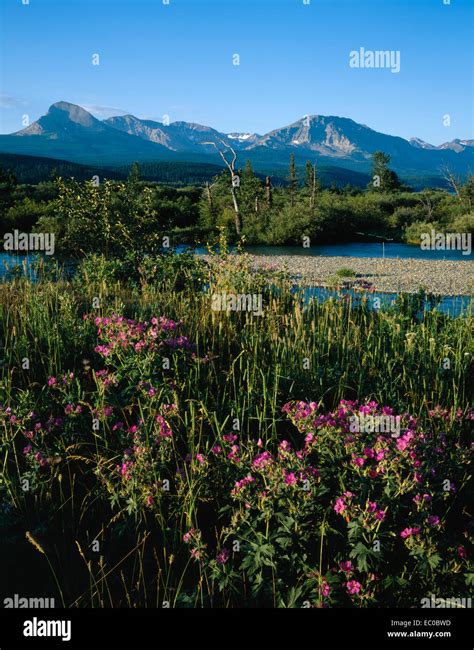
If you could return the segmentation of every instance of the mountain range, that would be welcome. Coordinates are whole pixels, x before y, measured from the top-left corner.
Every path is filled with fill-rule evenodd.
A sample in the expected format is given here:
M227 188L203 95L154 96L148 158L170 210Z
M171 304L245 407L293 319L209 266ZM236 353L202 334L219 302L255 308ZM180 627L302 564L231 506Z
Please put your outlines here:
M223 133L211 127L180 121L166 124L129 115L114 117L101 121L80 106L62 101L52 105L46 114L22 130L8 135L0 135L0 153L48 157L83 164L109 166L125 165L132 162L187 161L196 163L221 164L221 159L212 143L223 143L234 148L238 155L238 164L242 167L246 159L250 159L257 170L274 169L288 165L289 155L294 153L297 164L303 164L307 160L325 165L332 165L364 173L370 170L372 154L376 151L382 151L391 156L390 166L402 177L413 177L425 175L441 176L444 167L464 176L474 168L474 140L456 139L438 146L431 145L418 138L408 140L378 132L349 118L315 115L307 116L291 124L262 135L255 133Z

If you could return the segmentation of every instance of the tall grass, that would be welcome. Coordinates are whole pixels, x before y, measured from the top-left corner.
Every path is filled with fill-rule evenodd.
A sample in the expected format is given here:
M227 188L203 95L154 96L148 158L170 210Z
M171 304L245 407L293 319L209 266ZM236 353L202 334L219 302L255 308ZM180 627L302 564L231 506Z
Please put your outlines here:
M191 457L220 443L237 421L240 440L274 445L291 426L280 410L289 400L317 401L326 411L336 408L341 399L372 400L392 406L397 412L419 416L439 404L453 411L469 407L473 316L450 318L435 311L425 313L421 322L404 310L374 311L337 299L305 304L282 284L279 292L266 292L264 314L211 311L210 292L225 285L207 277L209 291L197 291L191 282L176 290L176 277L166 277L157 282L134 284L113 277L88 276L54 282L40 277L36 283L20 278L0 286L0 335L3 359L0 403L34 406L48 377L73 371L83 384L97 364L96 335L83 315L106 316L114 312L143 322L157 313L183 323L188 337L196 344L196 356L203 361L188 366L185 376L176 375L180 400L179 426L181 441L173 440L173 452L178 458L184 446ZM7 505L0 513L0 527L4 530L0 563L24 562L25 574L19 581L23 590L30 590L40 577L61 602L69 606L138 606L230 604L232 592L220 592L200 566L192 562L182 545L182 535L200 519L201 527L208 526L209 544L219 545L223 532L217 524L217 506L205 474L191 463L177 492L158 504L152 514L126 507L110 493L111 502L101 496L96 476L106 476L119 461L109 428L101 428L93 437L68 446L57 465L31 479L34 489L23 491L21 481L26 475L16 435L5 424L0 435L1 495ZM22 536L26 530L43 541L44 556ZM321 561L325 547L325 525L321 524L318 551ZM19 592L18 576L4 587ZM90 550L94 540L99 541L99 552Z

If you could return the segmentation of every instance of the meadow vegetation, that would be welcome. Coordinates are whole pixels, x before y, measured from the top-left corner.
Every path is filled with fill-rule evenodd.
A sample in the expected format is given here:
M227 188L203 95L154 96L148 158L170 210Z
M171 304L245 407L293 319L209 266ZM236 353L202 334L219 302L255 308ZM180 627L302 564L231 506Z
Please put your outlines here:
M472 316L451 318L435 310L423 312L424 295L402 296L394 307L375 311L344 297L306 303L291 291L286 274L268 269L255 270L249 255L228 253L223 238L206 259L169 252L141 255L140 247L150 240L151 192L141 194L142 213L132 203L128 215L141 223L131 250L118 254L129 223L114 221L104 251L87 253L71 278L51 262L37 264L35 282L19 274L0 285L0 334L3 355L0 394L0 555L9 568L2 572L3 592L29 594L41 583L41 591L67 606L249 607L416 606L432 593L463 597L472 586L472 472L469 463L472 416ZM86 198L79 196L67 236L86 242L83 230L119 217L100 203L106 191L126 202L128 188L88 186L84 191L94 205L86 210ZM211 295L221 292L259 294L263 296L264 314L211 310ZM399 433L377 427L382 416L399 417ZM60 200L74 200L69 184ZM361 419L373 426L353 427Z

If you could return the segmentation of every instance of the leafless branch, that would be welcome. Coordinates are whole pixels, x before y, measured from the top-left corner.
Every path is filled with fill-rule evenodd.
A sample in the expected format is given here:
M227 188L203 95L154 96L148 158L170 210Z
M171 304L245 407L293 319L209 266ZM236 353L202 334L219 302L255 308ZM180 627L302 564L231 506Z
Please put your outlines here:
M235 171L235 165L237 158L237 154L235 150L222 139L218 139L225 149L221 150L214 141L204 142L200 144L215 146L214 147L231 173L231 192L235 216L235 226L237 235L240 235L242 226L239 206L234 185ZM230 150L233 159L229 162L226 157L226 153Z
M461 182L452 172L446 164L441 170L445 179L452 188L457 196L458 200L462 202L462 198L460 194L460 190Z

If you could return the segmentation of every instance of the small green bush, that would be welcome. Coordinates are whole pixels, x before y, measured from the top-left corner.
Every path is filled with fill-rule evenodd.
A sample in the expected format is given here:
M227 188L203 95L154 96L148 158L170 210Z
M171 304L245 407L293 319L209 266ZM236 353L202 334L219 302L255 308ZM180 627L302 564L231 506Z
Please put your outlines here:
M336 271L336 275L341 278L348 277L355 277L356 275L355 271L352 269L346 267L342 267Z

